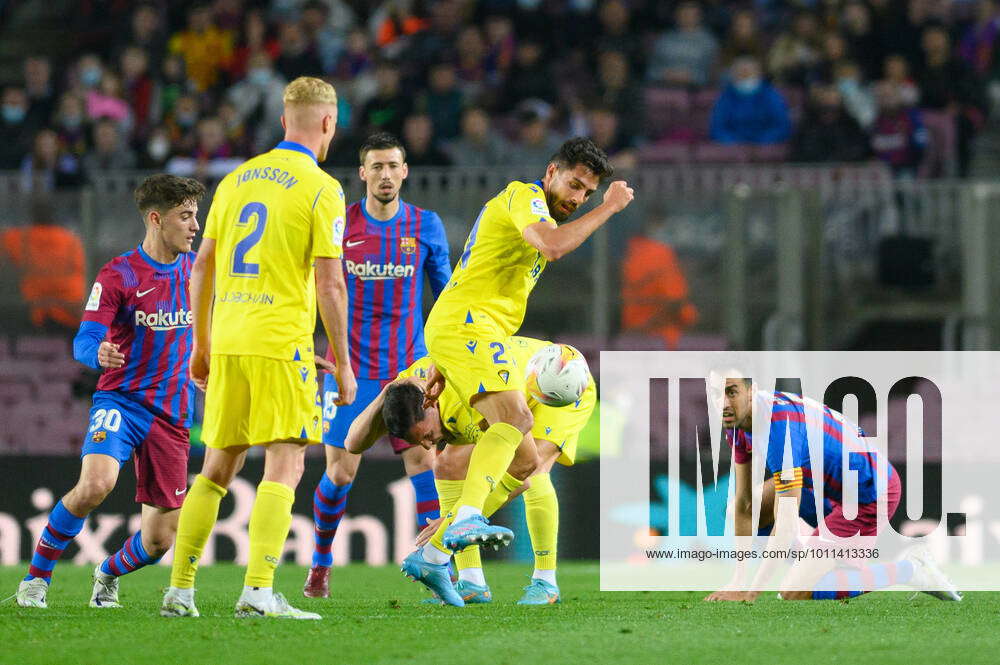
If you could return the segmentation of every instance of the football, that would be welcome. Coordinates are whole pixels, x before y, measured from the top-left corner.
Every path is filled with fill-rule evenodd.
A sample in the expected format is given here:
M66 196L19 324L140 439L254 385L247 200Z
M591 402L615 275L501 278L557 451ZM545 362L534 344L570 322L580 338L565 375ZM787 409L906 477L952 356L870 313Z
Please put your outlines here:
M576 402L586 390L590 379L589 369L585 358L573 347L563 344L550 344L537 351L529 360L526 370L526 382L530 394L542 404L559 407Z

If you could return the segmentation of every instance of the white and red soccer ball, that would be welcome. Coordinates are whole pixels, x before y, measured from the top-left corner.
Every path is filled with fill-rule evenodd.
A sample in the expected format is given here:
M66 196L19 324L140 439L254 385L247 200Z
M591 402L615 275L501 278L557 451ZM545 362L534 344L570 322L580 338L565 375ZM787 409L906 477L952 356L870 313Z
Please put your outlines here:
M528 391L537 401L545 405L559 407L574 403L582 396L590 381L589 369L585 358L573 347L563 344L550 344L537 351L528 362L526 370L526 383Z

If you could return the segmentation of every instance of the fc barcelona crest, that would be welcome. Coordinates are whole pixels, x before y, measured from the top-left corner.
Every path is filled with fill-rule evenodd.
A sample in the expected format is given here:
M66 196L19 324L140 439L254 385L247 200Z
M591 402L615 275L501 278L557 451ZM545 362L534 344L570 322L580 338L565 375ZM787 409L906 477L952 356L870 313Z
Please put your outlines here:
M400 238L400 251L404 254L415 254L417 246L416 239L415 237L408 237L404 236Z
M107 434L106 430L98 430L93 433L91 437L93 443L101 443L105 441Z

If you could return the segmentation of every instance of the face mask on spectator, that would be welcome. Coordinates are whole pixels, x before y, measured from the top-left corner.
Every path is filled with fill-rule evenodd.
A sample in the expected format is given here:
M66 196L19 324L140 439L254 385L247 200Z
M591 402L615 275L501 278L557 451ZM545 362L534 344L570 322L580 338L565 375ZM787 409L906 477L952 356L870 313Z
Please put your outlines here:
M849 95L858 91L860 86L856 79L848 78L843 78L838 80L837 85L842 94Z
M76 130L82 125L83 119L81 115L75 114L62 116L61 125L68 130Z
M188 128L193 127L197 120L197 114L188 112L181 112L176 115L176 120L179 125L184 128Z
M269 69L257 67L249 70L247 77L248 79L253 85L262 86L266 85L271 80L271 73Z
M95 67L87 67L81 71L80 76L81 82L87 87L95 87L100 83L102 76L101 68Z
M742 94L751 94L757 91L760 87L762 82L760 78L756 77L735 81L733 84L735 89Z
M2 107L2 114L4 121L10 124L19 124L25 119L26 111L22 106L10 105L9 104Z
M148 153L155 161L162 161L169 155L170 145L168 140L163 137L155 137L149 141L147 148Z

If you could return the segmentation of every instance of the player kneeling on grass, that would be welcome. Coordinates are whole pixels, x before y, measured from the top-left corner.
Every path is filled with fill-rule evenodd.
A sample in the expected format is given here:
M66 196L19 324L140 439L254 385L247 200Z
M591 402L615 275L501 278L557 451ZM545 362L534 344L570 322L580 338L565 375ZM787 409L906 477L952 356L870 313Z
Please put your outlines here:
M557 603L560 597L555 575L558 522L558 502L548 473L556 461L569 465L574 461L577 436L589 419L596 403L596 387L588 372L587 386L580 399L564 407L545 406L526 393L535 422L532 431L526 435L509 468L493 487L484 504L484 515L488 516L524 491L529 532L535 554L535 567L531 581L519 603L530 605ZM446 383L436 403L427 405L423 390L431 365L430 358L424 358L403 372L355 422L348 435L348 451L358 453L368 448L385 431L391 432L412 443L431 448L440 443L447 443L435 466L435 477L443 512L452 507L461 495L473 448L485 430L482 418L462 403L456 391ZM454 605L490 602L492 596L484 578L477 545L467 548L455 557L460 572L458 584L452 585L447 564L427 564L421 550L432 548L444 554L452 554L435 536L441 519L431 522L421 535L420 549L404 561L403 571L424 583L444 602ZM528 338L514 337L510 353L518 368L525 366L532 355L550 343Z
M752 422L754 413L771 413L769 440L765 442L767 479L762 492L760 535L769 535L774 527L767 549L780 552L796 545L798 520L792 511L780 511L781 498L792 498L797 506L797 516L816 528L804 545L813 548L852 549L850 538L877 536L878 522L877 502L880 497L887 503L887 518L891 518L900 502L901 486L898 473L887 459L866 445L862 430L840 413L813 400L792 393L757 391L749 378L725 378L722 418L726 438L734 450L736 486L735 533L739 539L752 535ZM781 598L788 600L845 599L899 584L910 586L942 600L961 601L960 594L924 548L915 548L897 562L871 563L859 559L807 558L796 561L782 582ZM712 593L705 599L711 601L754 601L773 572L774 559L766 559L746 591L741 566L729 588ZM823 424L823 479L824 515L819 518L815 514L814 474L807 438L808 423ZM852 457L851 469L857 474L857 517L851 521L844 516L842 465L845 449ZM818 519L822 519L830 533L842 540L833 543L820 537ZM791 443L792 473L782 471L787 439ZM885 464L888 486L879 488L877 466Z
M16 601L22 607L47 608L47 592L58 558L83 527L88 514L98 507L116 485L121 466L133 455L136 475L136 501L142 504L140 530L95 569L91 607L119 608L118 577L158 561L174 543L180 505L187 489L188 431L194 409L188 366L192 338L188 283L194 258L192 244L199 226L195 215L206 188L193 179L154 174L135 190L135 199L146 226L144 242L107 263L98 273L73 345L75 359L101 372L81 455L82 461L79 481L55 506L34 552L28 573L17 590Z

